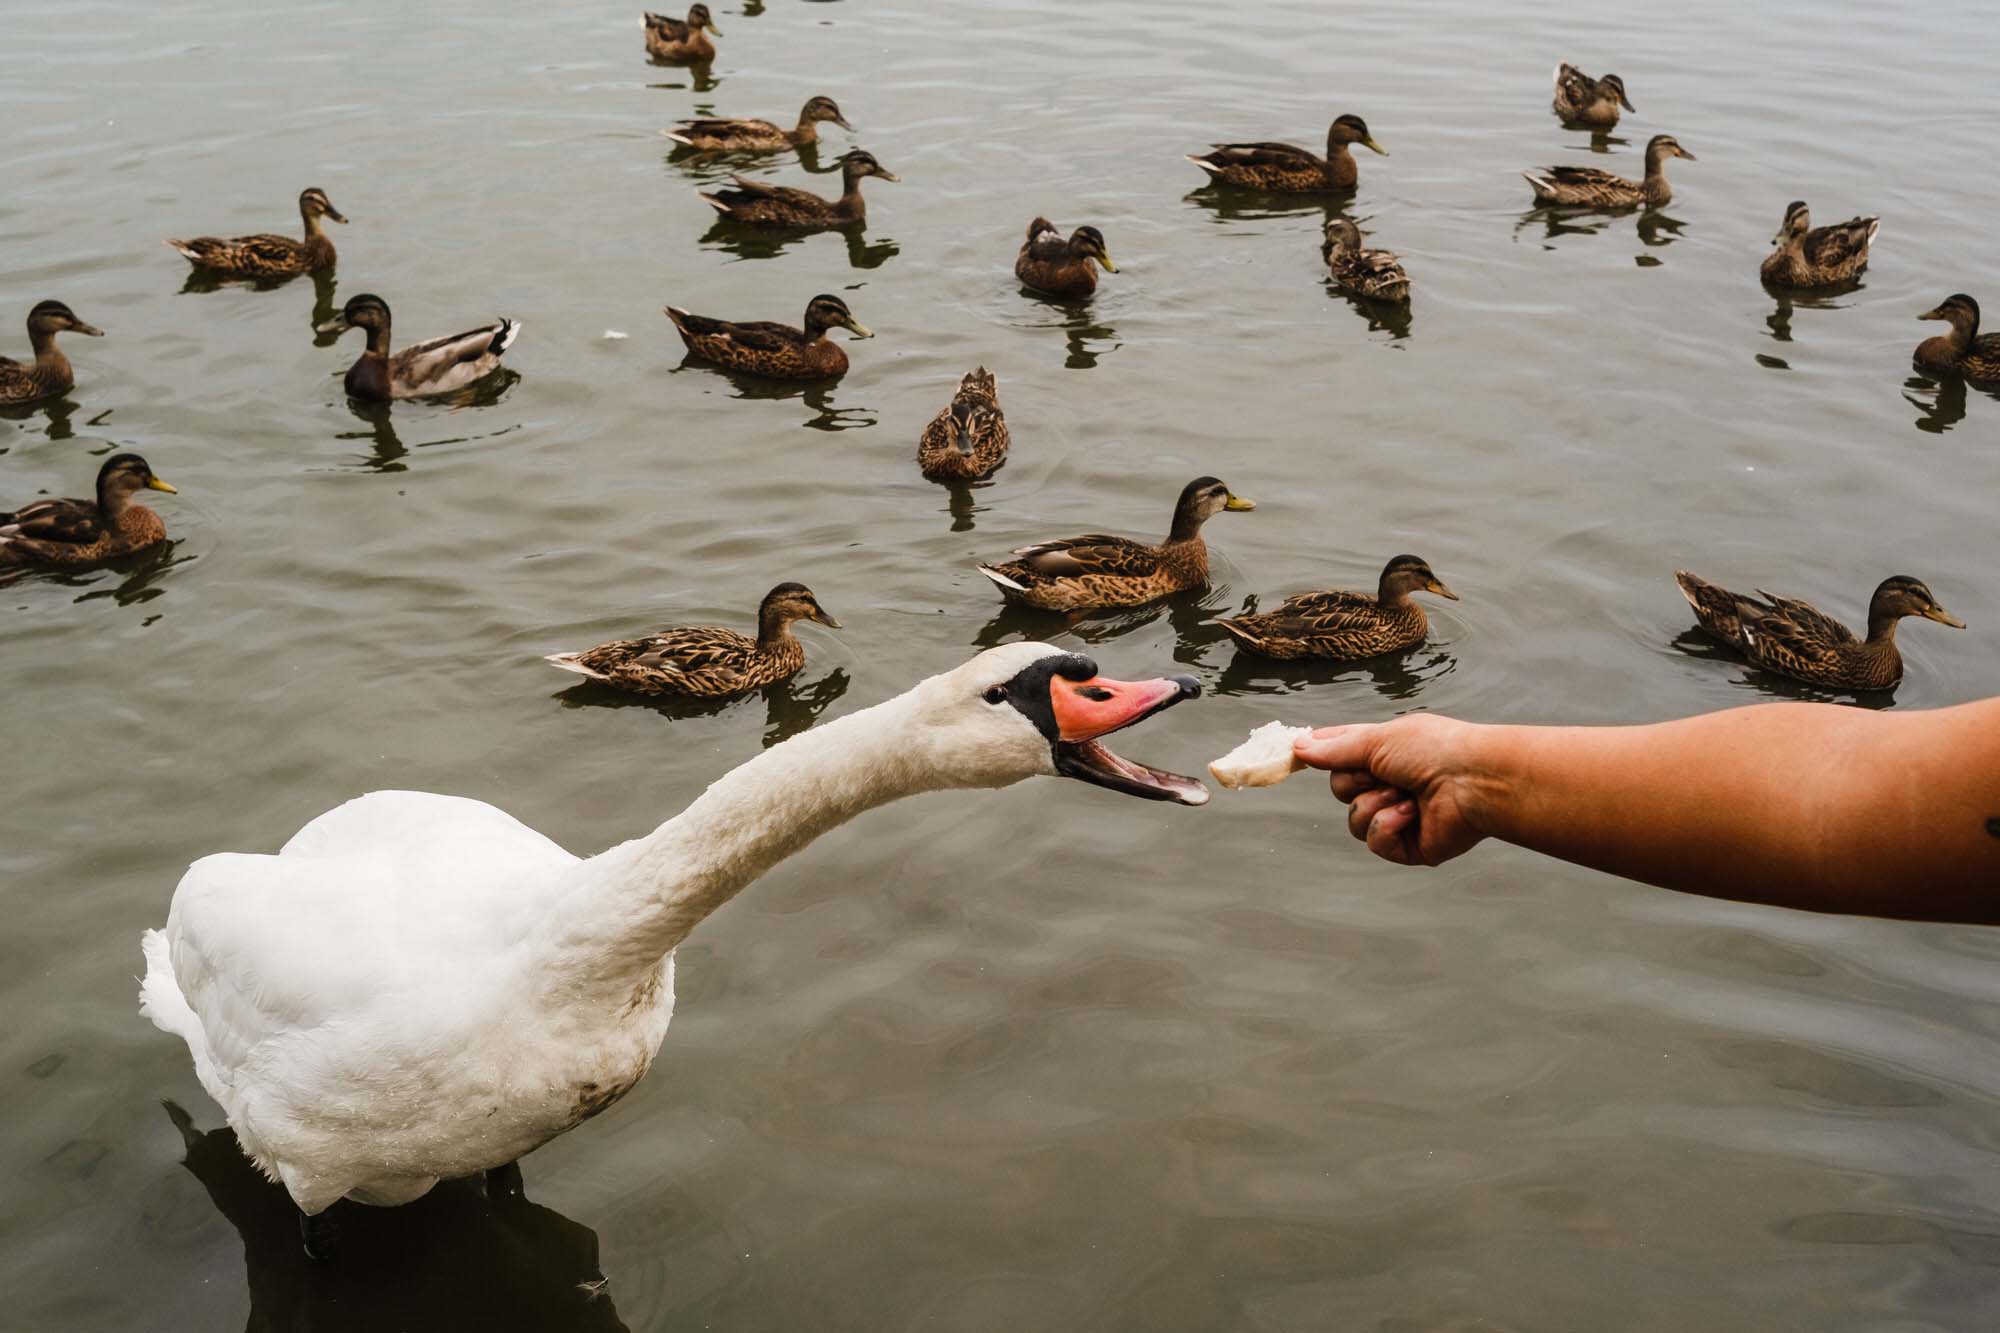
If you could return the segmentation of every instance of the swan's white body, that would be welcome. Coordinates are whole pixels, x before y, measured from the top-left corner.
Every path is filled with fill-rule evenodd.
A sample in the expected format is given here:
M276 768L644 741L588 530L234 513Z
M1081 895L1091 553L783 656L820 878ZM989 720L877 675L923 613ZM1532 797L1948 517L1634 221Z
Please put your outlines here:
M682 813L650 834L584 860L483 801L390 790L354 799L305 825L276 855L216 854L193 863L177 887L165 929L145 932L141 1011L187 1043L201 1084L225 1111L246 1152L311 1215L345 1195L377 1205L407 1202L443 1179L503 1166L611 1104L645 1073L663 1041L673 1010L673 950L690 929L765 870L845 819L900 796L949 787L996 787L1055 770L1050 740L1019 712L981 695L1057 650L1035 643L998 647L887 702L794 737L725 775Z

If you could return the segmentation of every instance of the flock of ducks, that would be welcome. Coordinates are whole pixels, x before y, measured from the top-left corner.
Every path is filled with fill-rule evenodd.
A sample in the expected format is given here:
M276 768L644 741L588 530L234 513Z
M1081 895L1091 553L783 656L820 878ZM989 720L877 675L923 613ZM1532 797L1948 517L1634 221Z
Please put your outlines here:
M1097 533L1033 544L978 568L1009 602L1069 614L1141 605L1207 585L1209 561L1201 527L1216 513L1254 508L1214 477L1196 478L1181 491L1161 542ZM1903 673L1894 638L1899 620L1912 615L1963 628L1916 578L1890 577L1873 594L1865 638L1798 599L1732 593L1684 571L1676 577L1701 626L1761 669L1849 691L1893 688ZM784 582L763 599L755 638L717 626L682 627L547 658L553 665L638 693L730 698L788 678L804 667L804 649L790 628L799 620L837 626L806 587ZM1404 650L1424 641L1429 627L1414 592L1456 599L1420 557L1400 554L1385 565L1374 593L1336 590L1299 593L1271 612L1217 620L1240 648L1276 659L1356 660ZM173 492L136 453L105 461L92 499L45 499L0 516L0 566L84 567L132 553L165 539L160 516L133 500L142 488ZM361 293L317 331L364 330L367 344L343 380L350 397L376 401L453 394L491 375L522 329L510 318L395 350L388 303ZM846 373L849 355L828 334L873 337L840 297L823 293L809 300L800 324L728 320L665 307L690 355L736 372L782 380L829 380ZM1189 159L1217 185L1266 193L1346 193L1358 183L1354 146L1387 156L1359 115L1339 114L1329 127L1324 155L1281 142L1220 143ZM834 199L744 176L701 197L731 224L793 232L858 228L867 221L861 182L899 178L858 146L840 158L843 192ZM951 483L984 480L1004 463L1011 441L993 375L982 366L964 376L950 404L922 429L917 457L924 476ZM166 241L198 268L223 278L278 279L330 269L337 255L322 223L347 221L321 188L298 196L304 233ZM1788 206L1759 275L1773 289L1827 289L1854 282L1865 268L1880 219L1866 216L1815 229L1803 200ZM1599 212L1661 207L1671 199L1665 162L1696 158L1667 133L1649 139L1639 181L1591 167L1555 166L1523 173L1541 206ZM1064 302L1089 300L1102 273L1118 273L1100 229L1084 224L1068 233L1041 216L1030 222L1013 270L1025 289ZM768 119L690 118L662 132L686 151L748 155L785 152L817 144L822 123L854 131L832 97L812 96L790 130ZM0 407L35 403L73 388L74 371L55 340L59 332L103 336L58 300L37 303L27 320L33 363L0 359ZM1920 371L2000 386L2000 334L1981 334L1978 302L1958 293L1920 316L1951 327L1917 346L1912 360ZM1397 304L1410 300L1411 281L1394 252L1368 247L1354 222L1336 216L1323 229L1322 256L1334 287L1364 301ZM1567 126L1603 131L1634 108L1618 75L1594 78L1566 62L1555 70L1552 110ZM655 60L694 65L712 60L719 31L706 5L694 4L684 20L646 13L645 48Z

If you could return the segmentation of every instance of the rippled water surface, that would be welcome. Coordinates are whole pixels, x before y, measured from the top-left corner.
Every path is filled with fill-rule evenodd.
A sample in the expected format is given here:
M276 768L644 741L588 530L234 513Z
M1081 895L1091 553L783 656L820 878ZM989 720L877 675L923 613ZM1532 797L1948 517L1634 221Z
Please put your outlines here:
M1650 720L1784 692L1693 645L1672 569L1807 596L1854 619L1881 576L1917 573L1973 628L1909 627L1904 708L1998 690L2000 400L1911 378L1918 312L1963 289L2000 308L1992 276L1992 8L1692 4L1579 12L1442 0L1393 6L725 1L711 70L649 66L635 6L14 2L0 110L0 351L19 356L26 307L59 296L110 336L69 340L80 383L60 405L0 419L0 499L84 491L105 453L138 448L170 481L171 548L114 571L8 583L0 956L0 1326L42 1329L352 1328L1979 1329L2000 1317L2000 934L1786 914L1653 893L1497 847L1429 874L1368 860L1315 782L1173 810L1058 781L923 798L840 829L720 912L680 952L680 1012L655 1071L616 1109L525 1161L529 1204L499 1210L452 1186L402 1214L355 1213L337 1269L307 1267L282 1198L243 1167L179 1046L135 1014L138 940L197 854L274 848L306 819L359 791L400 785L488 798L581 852L643 831L770 740L884 698L983 645L1026 634L1086 645L1114 675L1190 669L1210 693L1133 734L1127 752L1190 772L1262 720L1372 719L1419 707L1486 719ZM699 111L783 116L825 91L902 183L869 182L869 231L760 247L717 232L695 192L719 167L671 159L658 128ZM1160 612L1077 625L1005 618L972 561L1066 531L1160 532L1179 485L1209 471L1261 504L1213 523L1217 586ZM793 689L691 717L571 689L538 655L682 619L744 624L766 586L806 580L846 629L808 629L810 665ZM1409 319L1372 319L1324 286L1317 205L1212 194L1181 156L1221 137L1317 142L1349 110L1383 141L1347 210L1414 275ZM1251 597L1361 583L1399 550L1420 552L1465 599L1435 612L1433 643L1399 662L1295 674L1239 662L1207 621ZM469 405L351 409L338 384L359 342L315 340L313 319L360 290L387 296L405 342L506 313L526 322L508 381ZM792 320L816 291L839 292L876 332L837 387L771 392L689 365L659 308ZM160 236L291 229L302 187L320 184L349 217L333 282L195 290ZM1637 174L1645 137L1667 130L1692 152L1661 215L1565 220L1531 212L1518 168L1588 160ZM1827 220L1881 213L1876 260L1857 291L1786 307L1754 275L1788 200ZM957 494L919 479L913 442L964 370L997 372L1016 450L993 484ZM1008 270L1027 220L1098 224L1121 268L1081 310L1025 297ZM1640 112L1597 145L1547 115L1548 69L1560 58L1621 73ZM792 156L753 169L834 192Z

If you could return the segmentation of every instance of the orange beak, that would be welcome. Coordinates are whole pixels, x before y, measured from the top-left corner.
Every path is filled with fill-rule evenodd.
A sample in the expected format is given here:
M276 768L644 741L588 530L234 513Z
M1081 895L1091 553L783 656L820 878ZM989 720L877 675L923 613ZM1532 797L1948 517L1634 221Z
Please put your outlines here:
M1189 676L1126 682L1100 676L1078 682L1058 676L1050 680L1050 702L1062 741L1079 743L1105 736L1135 723L1172 704L1199 695L1199 684Z

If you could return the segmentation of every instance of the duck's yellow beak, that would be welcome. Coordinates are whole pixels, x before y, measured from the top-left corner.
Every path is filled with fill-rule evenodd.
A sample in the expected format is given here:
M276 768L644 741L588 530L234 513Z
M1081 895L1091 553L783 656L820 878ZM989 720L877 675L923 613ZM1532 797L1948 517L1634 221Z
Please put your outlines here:
M147 488L171 494L178 494L177 488L155 475L149 479L146 484Z
M864 325L850 317L843 326L857 338L866 339L875 336L872 331Z
M1256 506L1254 502L1246 498L1231 494L1225 504L1225 511L1244 512L1255 510Z
M1966 628L1965 622L1945 611L1941 606L1933 605L1923 613L1925 618L1956 628Z
M1371 137L1361 140L1364 146L1381 155L1388 155L1387 150L1380 146L1378 142Z
M1107 253L1100 253L1094 257L1104 270L1114 273L1120 271Z
M1458 596L1439 580L1433 578L1426 585L1426 590L1431 593L1454 601L1460 600Z

